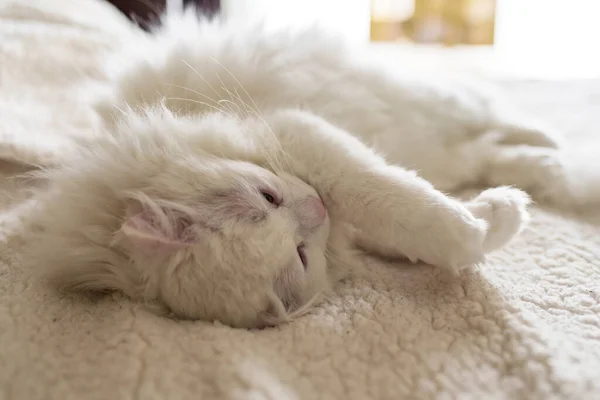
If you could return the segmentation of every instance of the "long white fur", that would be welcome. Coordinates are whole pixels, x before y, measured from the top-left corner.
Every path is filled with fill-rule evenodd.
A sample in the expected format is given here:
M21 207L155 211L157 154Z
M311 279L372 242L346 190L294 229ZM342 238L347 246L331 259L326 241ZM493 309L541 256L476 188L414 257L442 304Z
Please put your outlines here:
M503 247L521 230L528 219L529 196L511 184L551 202L562 202L566 194L556 191L565 185L547 178L563 179L559 154L560 136L536 125L484 91L465 83L411 76L370 66L361 57L318 29L272 34L259 27L200 20L192 13L165 18L165 26L153 35L140 34L134 49L116 59L113 92L96 106L106 123L106 138L81 152L63 166L43 172L49 183L33 220L43 228L38 238L37 262L46 264L53 280L63 286L83 290L120 290L134 298L158 302L180 317L221 321L234 326L253 327L280 322L303 313L330 287L333 276L356 261L351 251L358 246L374 255L410 258L458 272L461 268L484 261L485 253ZM441 192L479 183L503 186L486 191L465 204ZM266 187L284 200L275 207L260 193ZM308 262L306 270L296 248L303 244ZM319 198L324 202L328 214L322 218Z

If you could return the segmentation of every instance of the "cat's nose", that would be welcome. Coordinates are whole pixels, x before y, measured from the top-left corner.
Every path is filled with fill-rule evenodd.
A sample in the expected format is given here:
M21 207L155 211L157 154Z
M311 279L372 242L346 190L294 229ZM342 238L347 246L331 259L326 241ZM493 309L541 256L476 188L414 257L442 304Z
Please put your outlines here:
M315 206L314 204L315 210L316 212L321 219L322 220L324 220L326 216L327 212L325 206L323 202L320 198L315 198Z
M322 200L318 197L310 197L309 200L309 205L315 215L320 221L321 222L325 219L326 215L326 209L324 204Z
M323 202L319 197L315 197L311 196L311 197L306 198L302 205L302 214L301 219L303 220L305 227L309 229L313 229L321 225L324 221L326 217L327 212L325 206Z

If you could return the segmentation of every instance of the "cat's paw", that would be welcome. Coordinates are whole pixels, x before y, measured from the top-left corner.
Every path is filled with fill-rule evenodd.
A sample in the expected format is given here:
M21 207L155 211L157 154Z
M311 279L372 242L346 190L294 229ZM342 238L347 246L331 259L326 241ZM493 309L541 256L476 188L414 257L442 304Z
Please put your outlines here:
M527 146L498 146L486 155L488 164L484 177L485 182L491 186L512 185L528 192L536 202L550 204L561 207L600 205L600 161L593 146L557 150L553 149Z
M564 141L562 136L559 132L540 124L530 123L525 122L523 123L509 123L501 125L499 129L500 137L499 144L506 145L525 145L537 147L556 149L562 147Z
M526 193L518 189L507 187L498 187L491 189L485 190L462 208L445 208L442 213L434 217L438 223L438 232L440 239L437 246L444 258L431 263L457 274L464 269L484 262L486 253L501 248L520 232L529 220L529 214L527 207L532 202Z
M430 238L432 246L431 253L421 260L445 269L456 275L462 270L481 263L485 261L483 248L488 224L482 219L477 217L461 204L448 203L445 207L439 207L431 217L436 223L435 234Z
M489 166L486 173L486 182L492 186L512 185L526 191L538 202L547 203L558 205L565 204L572 204L577 202L564 162L561 151L553 149L525 146L498 146L488 157Z
M486 253L500 248L507 244L512 238L519 234L526 225L530 218L528 210L528 206L531 202L530 197L524 192L518 189L507 187L498 187L486 190L481 193L466 205L467 209L472 212L475 217L485 220L488 226L482 250Z

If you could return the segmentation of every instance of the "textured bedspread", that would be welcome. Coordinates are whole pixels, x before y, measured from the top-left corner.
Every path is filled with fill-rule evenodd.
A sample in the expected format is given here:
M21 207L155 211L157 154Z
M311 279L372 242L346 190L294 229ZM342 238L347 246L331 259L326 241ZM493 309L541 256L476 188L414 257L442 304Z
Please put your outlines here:
M119 296L89 299L61 297L32 278L34 270L20 262L28 252L27 232L21 229L20 216L27 212L26 182L13 177L19 168L7 161L42 164L54 160L77 139L91 136L96 120L84 93L74 88L87 81L91 90L105 79L97 66L107 52L114 51L129 28L127 21L107 5L96 0L0 0L0 152L2 176L0 202L0 400L129 399L453 399L600 399L600 210L569 215L536 208L532 225L508 248L493 254L484 267L454 280L433 268L398 265L395 269L366 263L364 270L341 284L336 295L296 322L264 331L246 331L200 322L180 322L158 317ZM517 103L567 132L573 145L600 147L600 81L559 83L508 82L504 85Z

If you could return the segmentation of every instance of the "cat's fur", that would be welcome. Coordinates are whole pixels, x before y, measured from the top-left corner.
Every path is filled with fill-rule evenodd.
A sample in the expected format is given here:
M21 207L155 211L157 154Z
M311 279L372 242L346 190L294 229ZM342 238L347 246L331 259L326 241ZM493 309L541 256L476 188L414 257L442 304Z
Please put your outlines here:
M529 197L512 184L542 200L561 201L565 187L558 155L559 138L473 87L453 81L435 82L371 67L319 30L271 34L256 27L201 21L192 14L171 18L157 34L140 37L130 55L120 55L112 93L97 106L106 121L106 138L83 149L66 164L44 172L50 188L42 197L34 220L43 227L36 246L38 262L47 265L55 282L79 290L120 290L134 298L160 303L180 317L220 321L238 327L254 327L277 323L303 313L329 287L337 272L356 262L355 248L386 257L403 257L456 271L484 260L484 254L504 246L526 223ZM486 191L464 204L441 192L479 183L504 186Z

